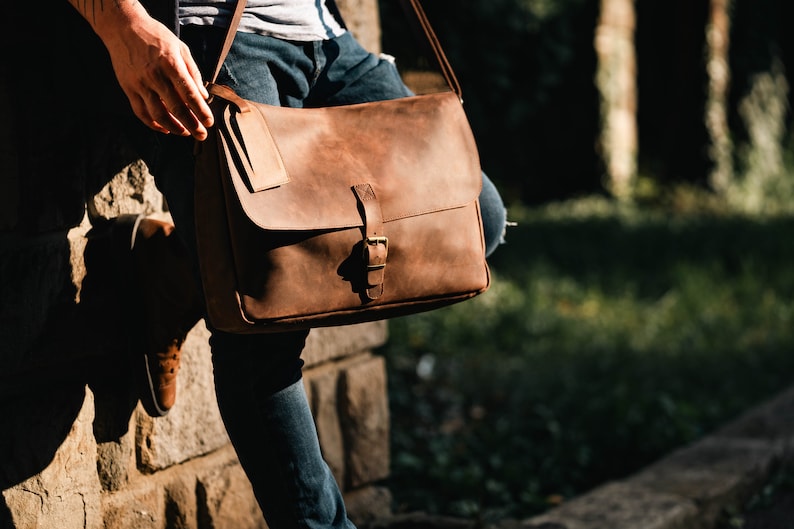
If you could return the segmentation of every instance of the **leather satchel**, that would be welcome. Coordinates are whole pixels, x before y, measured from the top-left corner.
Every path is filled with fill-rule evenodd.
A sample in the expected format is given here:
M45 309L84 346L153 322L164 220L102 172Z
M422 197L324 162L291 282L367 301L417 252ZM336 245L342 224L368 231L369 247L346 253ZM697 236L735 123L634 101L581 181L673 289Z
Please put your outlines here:
M213 84L231 42L244 2L239 2L213 78L208 85L215 122L206 141L197 143L195 190L197 236L201 274L210 325L230 333L277 332L378 320L429 310L466 300L486 291L490 284L478 198L482 183L479 157L455 78L416 0L408 0L452 90L385 101L321 108L290 108L266 105L243 99L227 87Z

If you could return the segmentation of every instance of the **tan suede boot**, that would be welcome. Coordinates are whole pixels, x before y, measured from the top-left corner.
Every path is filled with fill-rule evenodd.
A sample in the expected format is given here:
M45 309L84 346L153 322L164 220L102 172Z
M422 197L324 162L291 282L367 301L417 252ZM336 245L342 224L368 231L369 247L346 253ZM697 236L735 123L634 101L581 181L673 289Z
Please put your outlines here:
M181 348L187 334L202 317L204 309L195 274L191 267L186 248L174 233L174 226L166 222L137 215L123 215L107 221L117 257L121 270L127 270L120 279L128 282L130 309L130 337L133 355L137 356L141 371L138 375L140 388L140 400L146 412L153 417L165 416L176 401L177 378L181 357Z

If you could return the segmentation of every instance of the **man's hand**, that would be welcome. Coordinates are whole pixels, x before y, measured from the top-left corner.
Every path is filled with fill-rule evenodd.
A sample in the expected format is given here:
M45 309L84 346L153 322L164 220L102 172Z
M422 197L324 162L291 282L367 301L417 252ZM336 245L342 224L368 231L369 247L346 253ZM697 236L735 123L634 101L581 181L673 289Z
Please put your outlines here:
M213 117L207 102L208 94L203 84L199 70L186 45L169 29L151 17L137 0L68 0L72 5L82 13L106 46L118 81L126 95L136 116L145 124L156 131L187 136L191 135L199 141L207 138L207 128L213 124Z

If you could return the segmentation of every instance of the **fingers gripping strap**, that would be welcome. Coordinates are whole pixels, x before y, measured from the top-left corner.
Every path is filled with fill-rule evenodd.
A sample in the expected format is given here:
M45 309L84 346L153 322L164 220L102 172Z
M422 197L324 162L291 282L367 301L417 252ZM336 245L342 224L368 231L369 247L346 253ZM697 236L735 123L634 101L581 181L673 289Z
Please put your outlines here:
M362 208L364 219L363 262L365 269L367 284L366 295L373 300L379 298L383 293L383 286L388 250L388 240L383 231L383 218L380 205L370 184L364 183L352 187Z

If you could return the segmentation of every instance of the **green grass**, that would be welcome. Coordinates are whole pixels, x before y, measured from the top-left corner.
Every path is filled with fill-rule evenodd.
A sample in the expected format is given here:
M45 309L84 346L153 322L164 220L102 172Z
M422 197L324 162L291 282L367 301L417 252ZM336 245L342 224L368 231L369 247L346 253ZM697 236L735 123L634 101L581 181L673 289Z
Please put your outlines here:
M395 512L420 511L483 520L529 517L601 483L630 474L685 443L691 442L789 385L794 378L794 218L753 218L725 215L675 215L616 206L595 199L512 213L521 222L491 259L492 289L475 299L437 311L391 320L389 343L379 351L387 358L392 426L392 473L387 483L395 498Z

